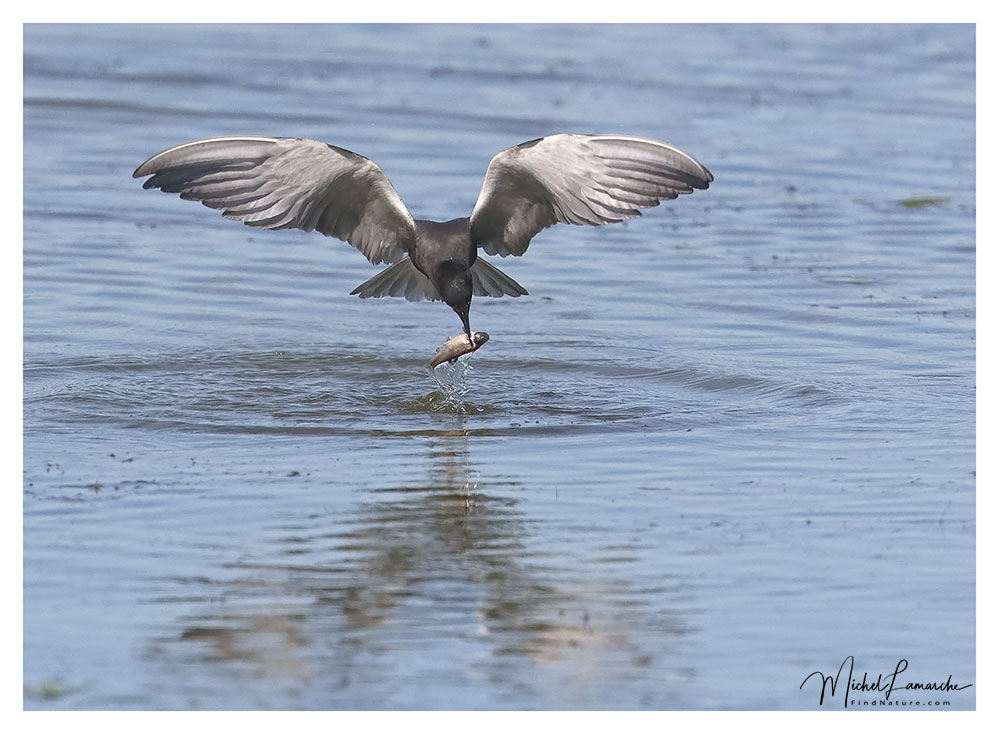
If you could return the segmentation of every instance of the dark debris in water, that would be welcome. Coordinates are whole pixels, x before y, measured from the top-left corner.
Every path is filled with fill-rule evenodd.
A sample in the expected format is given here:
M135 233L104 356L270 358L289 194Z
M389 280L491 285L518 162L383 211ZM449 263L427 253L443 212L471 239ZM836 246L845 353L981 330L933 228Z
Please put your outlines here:
M44 700L57 700L76 693L84 691L89 687L89 683L75 686L67 686L63 684L57 679L53 678L45 681L39 685L31 685L25 684L23 688L25 697L29 699Z
M935 196L927 196L925 197L913 197L901 200L897 203L902 207L908 209L922 209L932 207L940 207L946 204L950 199L949 197Z

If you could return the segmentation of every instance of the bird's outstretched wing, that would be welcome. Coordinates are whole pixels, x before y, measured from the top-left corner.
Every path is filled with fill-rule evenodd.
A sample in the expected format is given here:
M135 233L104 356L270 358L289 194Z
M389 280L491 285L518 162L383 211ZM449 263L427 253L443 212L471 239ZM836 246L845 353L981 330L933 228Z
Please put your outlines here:
M400 260L416 237L414 219L384 173L373 161L352 152L310 139L258 137L226 137L194 141L163 151L144 162L132 175L137 178L150 175L143 188L157 188L222 211L223 216L252 226L273 229L295 228L322 233L346 241L364 254L371 263L392 263Z
M559 134L526 142L497 154L490 162L481 191L471 216L471 234L473 242L488 254L523 255L532 238L543 229L560 222L584 225L599 225L640 216L638 209L656 206L663 200L708 187L713 178L709 171L688 154L668 144L649 139L616 135Z

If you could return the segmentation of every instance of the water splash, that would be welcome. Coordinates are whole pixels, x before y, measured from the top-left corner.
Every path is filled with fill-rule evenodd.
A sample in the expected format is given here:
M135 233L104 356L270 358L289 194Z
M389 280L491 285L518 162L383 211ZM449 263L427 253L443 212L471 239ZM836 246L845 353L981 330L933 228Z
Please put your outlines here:
M443 412L454 412L467 413L467 408L463 399L468 389L468 376L473 368L467 358L460 358L454 362L445 362L432 371L432 375L440 390L440 401L432 405L432 409Z

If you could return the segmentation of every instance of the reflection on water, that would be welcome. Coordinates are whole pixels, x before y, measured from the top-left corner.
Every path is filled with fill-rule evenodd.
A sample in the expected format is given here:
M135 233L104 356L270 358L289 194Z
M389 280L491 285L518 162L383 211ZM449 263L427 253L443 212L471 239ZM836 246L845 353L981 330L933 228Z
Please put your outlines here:
M498 691L519 690L521 704L546 700L523 675L523 664L561 667L567 693L593 705L590 688L606 685L606 667L645 670L663 663L655 658L689 627L679 615L649 613L648 590L632 589L625 571L636 550L625 543L606 550L584 576L553 552L538 548L539 521L523 513L516 496L522 488L518 480L490 481L488 491L482 487L470 453L465 415L440 416L440 430L426 442L430 469L406 485L377 488L346 516L316 513L299 523L281 525L266 544L229 563L224 583L202 578L175 579L198 603L178 621L179 634L160 639L150 648L150 658L162 665L183 667L192 656L210 665L221 678L263 678L304 691L303 706L346 705L337 696L349 697L359 707L378 708L397 704L421 707L464 707L459 701L427 698L393 700L393 686L399 686L396 655L403 646L430 657L414 664L408 682L416 687L473 676ZM439 662L451 647L470 650L478 662L468 670L451 669ZM313 681L340 681L336 700L313 700L308 693ZM655 647L641 646L628 632L658 630L659 639ZM498 697L493 705L519 705ZM210 681L199 695L211 696Z

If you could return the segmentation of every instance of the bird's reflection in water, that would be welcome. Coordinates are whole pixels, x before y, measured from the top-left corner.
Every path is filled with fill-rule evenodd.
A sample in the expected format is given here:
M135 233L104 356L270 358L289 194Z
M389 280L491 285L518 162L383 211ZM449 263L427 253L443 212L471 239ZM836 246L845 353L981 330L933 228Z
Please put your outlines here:
M394 690L413 684L442 690L453 685L515 688L523 693L535 685L537 665L559 668L560 687L586 686L594 679L650 667L655 653L629 635L636 628L661 640L677 639L685 631L677 616L644 612L642 595L625 581L607 576L612 567L595 568L544 543L544 530L518 507L523 489L515 478L491 477L484 483L471 462L463 415L437 416L448 427L427 437L428 471L418 482L374 489L350 517L316 512L293 526L284 526L260 559L234 563L235 577L215 590L221 603L183 620L182 642L198 642L198 650L185 646L187 662L215 663L214 669L302 684L333 680L340 691L350 690L355 706L377 706L390 679Z

